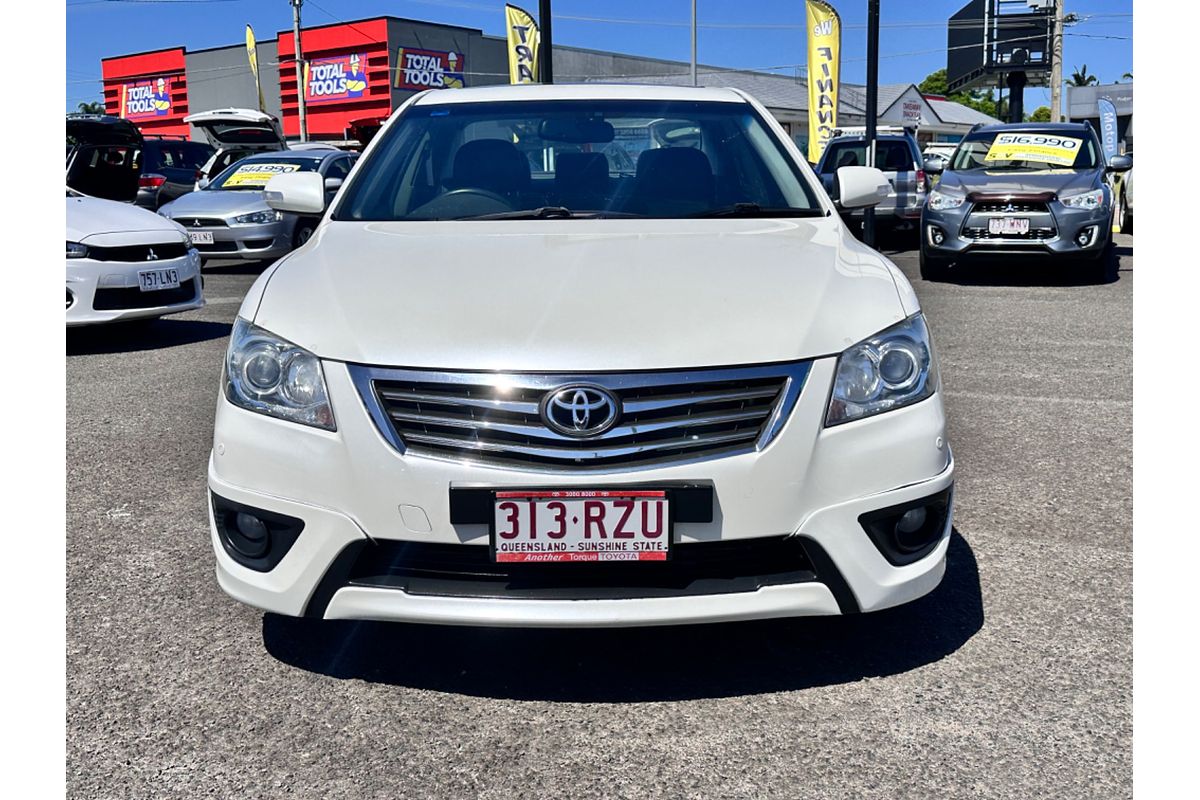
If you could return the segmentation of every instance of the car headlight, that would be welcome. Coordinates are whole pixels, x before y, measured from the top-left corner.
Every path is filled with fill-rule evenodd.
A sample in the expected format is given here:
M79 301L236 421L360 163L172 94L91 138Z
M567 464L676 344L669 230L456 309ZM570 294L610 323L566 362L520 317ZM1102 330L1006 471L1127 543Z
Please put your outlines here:
M273 210L268 210L241 215L234 218L234 222L238 224L266 224L282 220L282 216L281 212Z
M937 374L933 350L923 315L918 313L848 349L839 355L834 385L827 412L826 425L830 426L862 418L912 404L929 397L936 390Z
M1090 210L1101 208L1104 202L1104 193L1103 189L1098 189L1060 198L1060 202L1064 205L1069 207Z
M83 258L87 256L88 249L84 245L77 243L68 241L66 244L66 258Z
M331 431L336 430L336 422L329 401L320 361L314 354L240 318L235 322L225 363L224 388L226 398L233 404L255 412Z
M951 195L933 189L929 194L927 203L929 208L936 211L945 210L956 208L961 206L965 200L965 196L959 195Z

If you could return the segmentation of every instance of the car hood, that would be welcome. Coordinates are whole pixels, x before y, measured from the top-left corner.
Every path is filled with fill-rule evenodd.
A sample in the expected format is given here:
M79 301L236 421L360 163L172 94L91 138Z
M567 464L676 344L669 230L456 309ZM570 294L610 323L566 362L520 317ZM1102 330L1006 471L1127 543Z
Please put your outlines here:
M944 174L937 188L941 191L954 190L965 194L978 193L1007 195L1012 194L1033 194L1051 192L1060 196L1090 190L1096 183L1097 171L1064 169L1035 172L978 171L955 172L949 171Z
M472 370L551 371L641 370L777 362L831 355L905 317L894 275L885 260L853 240L833 218L788 220L567 220L444 222L333 222L322 226L311 242L280 264L268 281L254 316L255 323L328 359L377 365Z
M177 224L142 208L125 203L90 197L67 197L66 202L66 241L105 246L152 244L178 240L182 228Z
M190 217L194 216L229 217L257 211L269 210L261 191L200 190L185 194L173 201L162 206L159 212L171 217Z

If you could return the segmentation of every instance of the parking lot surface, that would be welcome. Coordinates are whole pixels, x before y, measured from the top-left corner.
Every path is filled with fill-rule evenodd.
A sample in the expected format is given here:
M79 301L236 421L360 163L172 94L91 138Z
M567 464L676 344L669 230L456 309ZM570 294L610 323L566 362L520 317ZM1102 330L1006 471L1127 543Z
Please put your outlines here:
M70 797L404 798L683 797L691 798L1124 797L1131 795L1132 237L1119 236L1120 272L1112 284L1082 285L1049 265L979 271L943 284L920 281L915 251L886 251L912 279L934 333L958 470L956 524L946 578L932 595L900 609L854 617L644 630L528 631L302 621L264 615L227 598L216 585L205 507L205 476L222 355L241 297L264 265L220 264L206 269L207 308L140 327L70 331L67 355L67 784Z

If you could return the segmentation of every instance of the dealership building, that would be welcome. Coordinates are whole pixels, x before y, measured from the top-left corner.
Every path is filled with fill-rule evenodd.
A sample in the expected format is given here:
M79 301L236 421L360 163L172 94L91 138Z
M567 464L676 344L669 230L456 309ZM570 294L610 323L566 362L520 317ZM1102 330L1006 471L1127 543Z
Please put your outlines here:
M352 142L354 126L383 119L416 91L509 83L507 41L475 29L393 17L377 17L302 29L302 51L309 64L305 98L309 139L336 142ZM106 112L131 119L146 135L191 136L186 115L221 107L258 107L260 96L242 44L193 51L181 46L101 59ZM690 85L688 63L554 45L554 75L559 82L616 82ZM913 84L880 87L880 123L915 128L920 141L957 141L974 123L997 121L953 102L921 94ZM804 149L807 142L808 89L803 77L725 69L706 65L699 68L699 85L741 88L759 99ZM263 108L281 119L286 137L299 138L299 92L292 31L280 31L275 38L257 42ZM838 125L849 127L865 124L865 87L842 84Z

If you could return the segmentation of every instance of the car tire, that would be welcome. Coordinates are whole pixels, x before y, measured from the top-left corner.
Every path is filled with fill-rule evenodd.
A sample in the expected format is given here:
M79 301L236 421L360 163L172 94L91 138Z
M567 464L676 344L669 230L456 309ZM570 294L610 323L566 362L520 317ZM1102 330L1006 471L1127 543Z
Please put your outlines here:
M922 245L919 252L920 275L923 280L930 281L941 281L946 279L949 271L949 261L945 258L931 255L926 252L926 248Z
M316 225L314 222L306 221L302 221L298 223L293 236L293 249L300 247L308 241L315 229Z
M1088 262L1085 268L1085 277L1090 283L1101 284L1109 283L1116 280L1118 271L1118 260L1114 244L1110 240L1099 254Z

